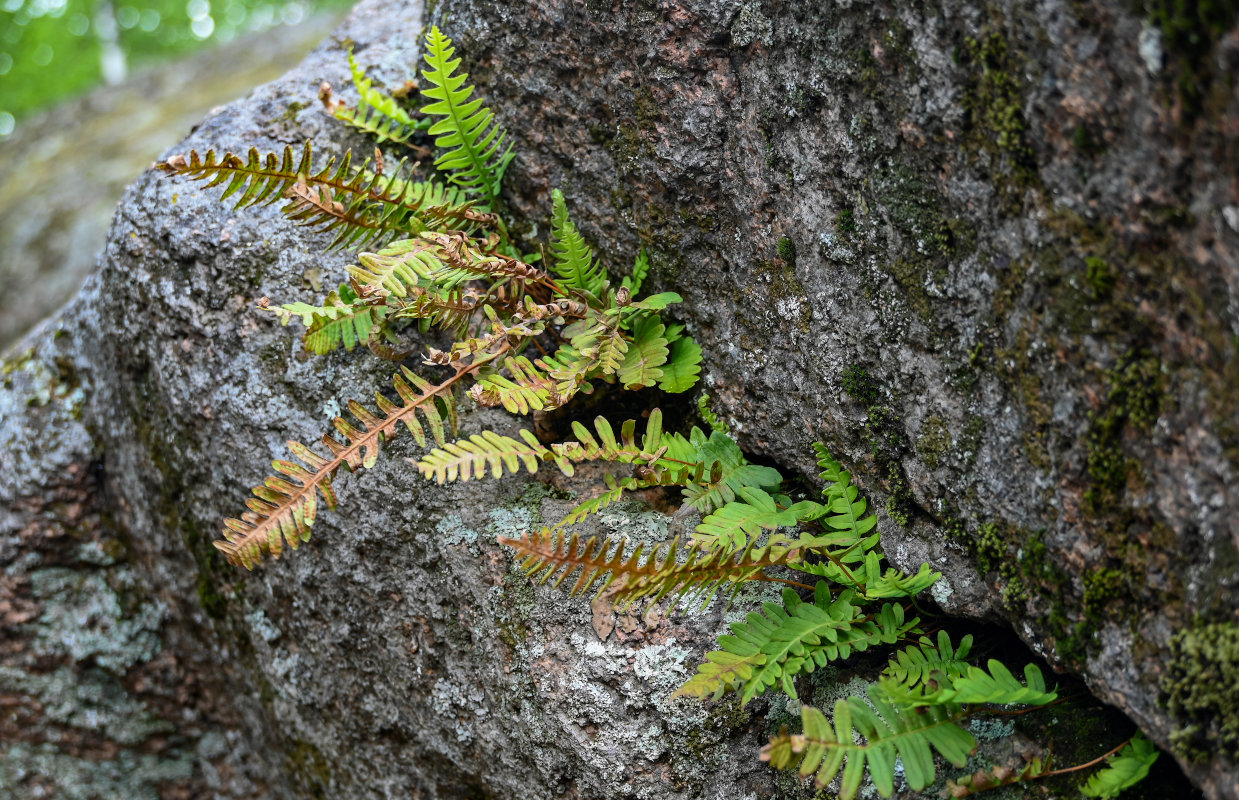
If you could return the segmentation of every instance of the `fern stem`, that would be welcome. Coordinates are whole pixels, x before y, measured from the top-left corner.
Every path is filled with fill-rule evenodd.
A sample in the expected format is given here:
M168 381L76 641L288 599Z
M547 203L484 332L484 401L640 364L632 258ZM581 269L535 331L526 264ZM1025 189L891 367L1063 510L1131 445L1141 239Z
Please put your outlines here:
M1098 757L1085 763L1071 767L1061 769L1043 773L1030 778L1030 780L1037 780L1049 777L1066 774L1090 768L1100 763L1121 750L1133 741L1134 737L1130 737L1115 747Z
M1029 708L1012 710L1005 710L995 709L985 710L985 713L1007 716L1017 716L1038 711L1047 708L1064 703L1076 700L1087 695L1081 694L1072 695L1058 699L1049 703Z

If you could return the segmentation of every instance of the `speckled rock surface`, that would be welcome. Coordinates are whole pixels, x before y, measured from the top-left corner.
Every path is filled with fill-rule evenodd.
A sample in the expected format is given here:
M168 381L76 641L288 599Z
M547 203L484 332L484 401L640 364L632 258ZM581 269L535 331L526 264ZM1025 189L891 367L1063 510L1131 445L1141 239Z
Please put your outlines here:
M852 2L536 3L517 7L487 0L445 0L436 12L520 141L511 204L534 217L544 213L549 188L562 185L576 216L618 269L642 246L649 248L658 285L685 294L692 331L704 345L711 390L746 447L806 469L809 441L824 437L886 508L882 523L886 549L909 566L926 558L948 576L939 598L948 609L1009 619L1026 642L1059 666L1082 673L1095 693L1127 711L1215 797L1239 798L1239 706L1231 689L1194 691L1193 681L1231 683L1239 656L1228 646L1199 647L1239 624L1239 91L1239 36L1232 4L1201 4L1198 17L1176 17L1157 2L1146 19L1119 2Z
M1172 19L1149 25L1116 3L905 4L701 2L686 8L648 4L509 4L447 0L434 11L519 143L506 199L515 215L546 221L551 186L564 187L575 216L617 273L643 244L655 263L653 282L687 297L685 319L705 348L711 392L747 448L809 472L809 440L826 439L877 501L887 552L909 567L927 559L948 575L935 599L952 612L1010 622L1028 644L1122 710L1176 755L1212 798L1237 798L1234 684L1239 493L1239 205L1234 74L1239 42L1221 23L1193 48ZM308 360L290 332L251 310L259 297L302 297L348 262L267 211L233 213L190 188L147 173L124 200L100 266L74 304L8 353L0 395L0 443L13 467L0 476L0 613L1 787L16 796L115 797L761 797L797 794L753 759L764 734L792 718L784 704L694 706L667 696L724 623L722 608L694 617L614 618L525 583L493 539L564 507L558 489L516 480L438 489L414 477L399 443L377 469L343 485L344 509L321 520L311 547L254 575L238 575L213 554L209 539L288 438L314 440L345 397L370 395L388 367L358 354ZM407 76L423 21L417 5L367 1L321 49L279 81L208 117L182 147L275 148L313 137L321 152L358 144L313 106L319 82L343 83L345 46L393 86ZM670 536L665 520L625 506L598 522L646 537ZM811 691L824 704L856 678L825 673ZM490 412L465 416L465 432L515 423Z

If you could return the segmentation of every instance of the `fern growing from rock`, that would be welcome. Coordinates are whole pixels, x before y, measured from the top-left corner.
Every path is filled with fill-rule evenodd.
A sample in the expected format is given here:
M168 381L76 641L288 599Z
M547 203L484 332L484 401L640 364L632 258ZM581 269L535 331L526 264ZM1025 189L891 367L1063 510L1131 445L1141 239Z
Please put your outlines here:
M926 563L910 575L886 561L875 518L849 474L823 444L816 445L822 490L816 499L794 490L777 468L751 463L702 394L698 405L708 429L666 430L660 410L617 425L600 415L590 427L573 420L572 438L548 443L526 428L514 436L487 431L455 439L461 399L523 415L555 409L600 386L682 393L695 387L701 372L702 349L666 312L682 299L672 291L640 296L651 268L644 250L618 285L583 236L559 190L551 192L549 243L540 254L522 253L503 219L502 181L516 154L512 138L467 82L451 41L434 27L427 36L421 111L413 112L376 88L351 54L348 60L359 103L349 108L324 84L319 95L333 116L385 143L431 152L418 139L433 143L435 176L404 159L390 167L379 150L356 166L351 153L317 164L310 142L301 151L187 154L167 158L160 170L214 187L237 208L277 204L291 221L333 235L329 247L362 249L340 284L316 304L297 301L260 307L284 324L301 323L306 350L317 355L364 345L379 355L403 363L402 331L437 327L452 338L446 350L427 347L418 371L404 362L369 407L353 399L317 448L290 441L293 460L276 460L239 517L227 519L217 547L231 563L248 568L308 541L321 504L334 509L337 474L374 467L385 443L406 431L426 452L414 462L422 477L443 484L553 468L571 477L584 462L604 467L602 492L580 502L558 521L502 540L532 579L581 594L592 590L620 604L707 604L753 581L782 584L781 598L735 622L675 695L703 699L737 693L741 706L774 691L798 702L806 675L859 653L881 649L889 665L864 693L838 700L830 713L805 705L801 733L781 732L762 750L762 759L826 785L838 778L840 798L852 800L867 776L879 794L889 796L900 768L913 790L927 788L937 777L936 755L960 768L978 744L962 723L999 705L1045 706L1057 700L1035 665L1025 666L1022 681L993 658L983 668L970 662L972 636L953 644L948 633L925 628L918 598L941 577ZM618 537L581 539L572 526L632 493L658 487L703 516L688 538L650 547ZM1086 795L1109 798L1143 777L1157 752L1138 739L1088 782ZM994 768L947 784L954 796L1057 774L1039 761L1019 769Z

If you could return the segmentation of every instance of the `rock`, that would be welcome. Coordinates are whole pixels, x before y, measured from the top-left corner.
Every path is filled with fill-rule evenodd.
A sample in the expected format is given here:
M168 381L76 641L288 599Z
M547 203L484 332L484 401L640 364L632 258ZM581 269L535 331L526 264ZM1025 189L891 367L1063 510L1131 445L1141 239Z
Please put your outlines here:
M1239 797L1229 734L1234 698L1215 678L1234 672L1233 653L1213 646L1235 628L1239 286L1235 233L1222 218L1235 177L1235 101L1220 78L1180 97L1173 78L1189 66L1205 77L1234 62L1236 37L1214 33L1211 59L1186 57L1168 34L1162 73L1150 76L1141 53L1141 21L1118 4L942 5L703 2L677 9L444 1L433 11L519 143L506 200L514 214L545 223L555 185L615 272L649 247L656 284L686 296L685 320L706 349L711 393L748 448L809 474L811 439L828 441L879 507L886 551L907 567L926 559L948 574L935 599L952 612L1010 624L1029 645L1123 711L1175 755L1211 798ZM415 448L398 440L376 469L343 482L341 511L324 515L309 546L250 575L226 567L209 542L288 438L313 442L347 397L368 397L390 368L356 353L309 359L291 332L253 309L259 297L300 298L350 260L264 208L236 213L200 192L148 171L121 201L100 266L68 309L26 337L6 358L0 396L0 443L16 465L1 475L0 695L6 703L0 785L12 795L216 797L794 797L800 790L755 760L764 736L795 716L785 701L704 706L668 696L724 625L760 597L698 615L606 618L606 610L529 584L494 540L565 509L562 488L515 479L436 488L403 463ZM178 148L275 149L313 137L320 153L365 146L315 106L319 83L346 84L345 47L390 86L407 78L424 22L418 4L365 0L324 45L280 80L209 116ZM686 523L624 505L595 524L657 541ZM826 705L861 678L818 674L812 701ZM487 410L464 416L464 433L518 422Z
M507 4L485 0L446 0L435 13L519 140L510 205L533 218L544 217L550 188L563 187L574 216L617 268L648 247L656 284L685 295L691 332L703 343L715 403L749 449L810 472L808 442L823 438L883 507L883 545L905 567L927 560L948 575L938 600L957 613L1009 620L1029 645L1127 713L1175 756L1210 797L1239 798L1236 706L1227 691L1192 700L1174 675L1230 676L1236 656L1185 647L1215 626L1235 632L1239 614L1239 237L1227 221L1239 178L1239 103L1232 80L1239 54L1233 9L1198 22L1165 14L1147 22L1117 2L930 3L698 2L671 10L631 4Z

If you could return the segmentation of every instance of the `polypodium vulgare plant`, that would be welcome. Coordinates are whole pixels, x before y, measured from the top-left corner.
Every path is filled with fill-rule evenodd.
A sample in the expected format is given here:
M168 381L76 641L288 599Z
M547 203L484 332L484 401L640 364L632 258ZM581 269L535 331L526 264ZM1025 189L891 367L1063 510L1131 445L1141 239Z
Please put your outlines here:
M385 442L406 430L421 447L434 446L415 463L422 476L443 483L553 467L570 476L583 461L610 464L601 492L584 500L554 524L504 540L533 579L570 585L570 593L605 592L618 604L707 602L752 580L783 584L782 598L735 624L676 694L704 699L735 691L743 704L772 691L798 701L797 680L827 665L879 648L890 652L890 663L864 693L837 701L831 714L805 705L802 734L779 733L762 752L763 759L828 785L839 776L839 798L852 800L867 775L883 797L892 794L898 774L917 792L937 781L936 755L961 768L978 745L965 720L1013 705L1039 707L1061 702L1035 665L1025 666L1022 681L993 658L983 668L971 663L972 636L958 642L922 623L917 598L941 577L926 564L910 575L885 562L874 517L843 466L818 444L823 489L818 500L796 495L776 468L750 463L702 394L699 407L711 430L667 431L657 408L616 428L602 416L590 428L574 420L572 439L547 443L527 429L515 437L488 431L453 441L460 398L522 414L552 410L599 386L681 393L695 387L702 350L666 312L681 296L670 292L640 296L650 265L642 255L617 284L577 230L560 192L553 192L551 237L545 253L521 253L502 215L502 179L513 158L515 143L467 82L450 40L434 27L427 37L423 86L402 91L425 101L417 113L377 89L350 56L359 104L349 108L324 84L319 93L331 114L384 142L432 153L438 177L423 175L407 159L388 166L379 150L356 166L350 153L316 166L312 147L267 154L191 153L166 159L161 170L215 187L238 208L279 203L290 220L334 234L330 247L368 248L320 304L262 305L284 323L302 322L306 349L319 354L363 345L398 364L389 394L377 390L372 408L351 399L318 449L290 441L295 460L277 460L239 518L228 518L218 547L231 563L248 568L308 540L321 502L333 509L337 473L372 468ZM646 549L620 538L580 540L572 526L632 492L653 487L679 488L683 503L703 516L688 540ZM1137 737L1084 787L1089 796L1110 797L1143 777L1158 752ZM1034 761L982 770L946 783L951 797L1073 771ZM411 326L437 327L453 338L446 350L428 347L416 372L396 333Z

